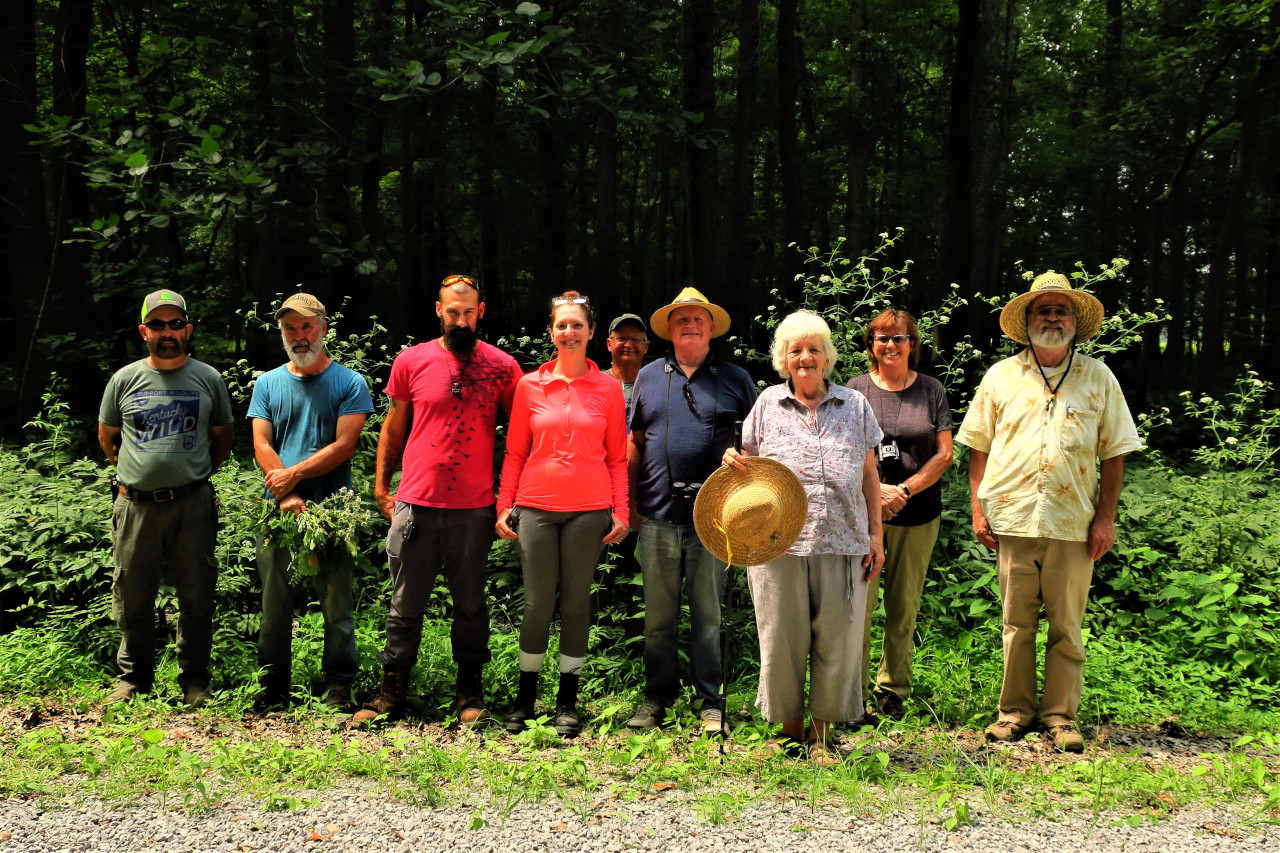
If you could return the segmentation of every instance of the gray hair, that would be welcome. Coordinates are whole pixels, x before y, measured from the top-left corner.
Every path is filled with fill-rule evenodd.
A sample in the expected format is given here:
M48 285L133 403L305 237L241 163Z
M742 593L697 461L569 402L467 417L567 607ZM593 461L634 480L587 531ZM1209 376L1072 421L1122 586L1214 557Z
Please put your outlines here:
M791 344L796 340L812 339L819 342L827 362L823 377L834 367L838 360L838 354L833 344L830 327L822 317L812 310L802 309L791 314L783 319L776 329L772 347L772 365L782 378L790 378L786 368L786 356Z

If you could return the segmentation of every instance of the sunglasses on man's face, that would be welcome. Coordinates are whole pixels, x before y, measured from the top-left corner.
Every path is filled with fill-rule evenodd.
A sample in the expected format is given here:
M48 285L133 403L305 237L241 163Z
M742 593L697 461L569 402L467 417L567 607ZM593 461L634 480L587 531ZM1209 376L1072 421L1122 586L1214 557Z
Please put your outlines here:
M145 322L146 327L154 331L162 331L166 329L176 331L182 329L187 325L188 321L180 318L176 318L167 321L158 319L155 319Z

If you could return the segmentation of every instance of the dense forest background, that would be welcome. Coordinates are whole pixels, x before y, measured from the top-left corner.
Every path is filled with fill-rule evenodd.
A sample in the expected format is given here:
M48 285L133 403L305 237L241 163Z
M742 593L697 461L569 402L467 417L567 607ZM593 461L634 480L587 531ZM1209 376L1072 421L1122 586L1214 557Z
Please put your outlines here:
M953 282L965 294L1024 290L1020 273L1129 260L1123 275L1096 290L1107 306L1168 312L1168 321L1146 327L1141 343L1114 359L1136 410L1150 393L1221 385L1248 363L1270 378L1279 365L1270 330L1280 314L1280 74L1276 0L1080 0L1027 4L986 0L782 0L496 3L485 0L124 0L0 0L0 338L5 341L0 432L9 436L36 411L51 370L68 377L72 408L91 418L107 374L140 351L133 328L141 295L162 286L189 298L203 357L269 367L282 360L273 337L257 332L251 317L299 284L333 306L347 300L343 323L366 329L375 315L394 343L435 334L434 285L448 272L477 274L486 285L488 338L543 327L545 298L570 286L591 295L604 318L629 308L646 314L689 282L731 309L739 335L761 335L751 318L799 298L800 247L844 247L851 257L903 228L888 263L910 266L909 308L935 307ZM940 330L940 348L969 334L978 346L999 335L993 315L978 301Z

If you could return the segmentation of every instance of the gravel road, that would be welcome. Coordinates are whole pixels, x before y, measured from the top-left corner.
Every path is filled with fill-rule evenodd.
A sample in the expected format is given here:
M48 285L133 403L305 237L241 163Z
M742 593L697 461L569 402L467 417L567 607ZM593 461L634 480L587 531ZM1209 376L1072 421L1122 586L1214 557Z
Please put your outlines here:
M679 797L598 806L583 816L554 801L519 805L504 816L493 809L458 806L434 809L393 801L369 788L352 787L300 793L316 805L291 811L265 811L261 803L246 799L195 813L164 809L154 802L116 809L94 802L60 805L47 799L0 799L0 851L114 853L118 851L234 851L406 851L463 851L467 853L553 851L680 851L718 853L769 853L787 851L991 851L1026 853L1109 851L1177 853L1256 853L1280 851L1280 825L1241 826L1247 814L1216 810L1185 810L1135 828L1120 822L1119 816L1070 814L1062 821L1023 818L1010 814L991 814L971 805L972 825L948 830L915 814L855 816L832 809L811 809L806 805L757 803L714 824Z

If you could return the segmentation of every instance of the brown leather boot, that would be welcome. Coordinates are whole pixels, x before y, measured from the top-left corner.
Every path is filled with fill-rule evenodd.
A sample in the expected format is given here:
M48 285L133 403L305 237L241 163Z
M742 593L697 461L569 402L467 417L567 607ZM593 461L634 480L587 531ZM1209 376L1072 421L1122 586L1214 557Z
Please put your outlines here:
M352 721L356 723L367 723L385 717L396 718L403 713L410 673L410 668L385 667L381 691L377 697L363 705L353 716Z
M460 725L472 726L488 720L491 716L484 703L482 681L482 664L474 662L459 662L456 689L455 707Z

